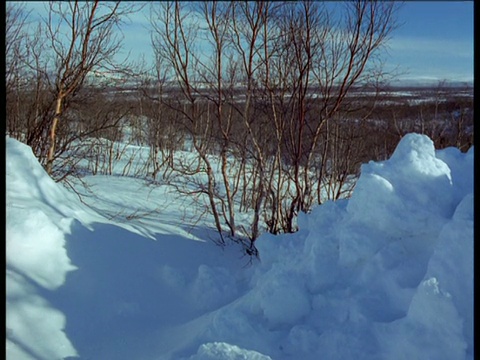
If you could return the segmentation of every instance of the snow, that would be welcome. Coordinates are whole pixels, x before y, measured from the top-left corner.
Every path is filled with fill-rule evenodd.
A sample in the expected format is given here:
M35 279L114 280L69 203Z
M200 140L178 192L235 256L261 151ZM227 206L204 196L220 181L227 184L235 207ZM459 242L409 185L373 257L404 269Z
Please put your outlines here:
M214 244L215 234L204 219L193 224L193 207L161 183L154 186L138 178L114 176L86 176L83 180L89 185L91 193L78 186L77 191L84 194L82 203L74 192L49 179L27 145L6 137L6 359L183 359L187 360L350 359L473 359L473 147L465 154L454 148L435 150L432 141L424 135L410 134L404 136L389 161L365 163L351 198L323 204L308 214L300 214L298 233L278 235L264 234L256 241L261 260L251 262L234 243L223 248Z

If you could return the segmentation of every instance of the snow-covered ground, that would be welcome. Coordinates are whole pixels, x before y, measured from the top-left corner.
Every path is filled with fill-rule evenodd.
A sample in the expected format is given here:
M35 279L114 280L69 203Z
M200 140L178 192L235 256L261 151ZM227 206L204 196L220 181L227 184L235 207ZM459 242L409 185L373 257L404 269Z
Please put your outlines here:
M402 139L389 161L365 164L352 197L347 200L326 203L299 218L300 232L276 236L264 234L256 242L262 260L251 262L235 244L221 248L214 244L215 234L205 221L192 222L196 217L187 201L170 192L166 186L153 186L140 179L115 176L89 176L84 178L91 191L82 198L48 177L27 146L6 137L6 356L8 360L39 359L149 360L158 359L213 360L320 359L473 359L473 147L466 155L453 148L436 151L430 138L410 133Z

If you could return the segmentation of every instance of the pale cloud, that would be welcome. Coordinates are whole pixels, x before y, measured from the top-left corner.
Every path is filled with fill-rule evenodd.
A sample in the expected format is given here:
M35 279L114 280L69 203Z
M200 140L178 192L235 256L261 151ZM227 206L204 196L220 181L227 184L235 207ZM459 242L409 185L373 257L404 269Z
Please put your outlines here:
M390 52L405 52L410 53L413 55L420 53L435 55L443 55L455 57L471 58L473 62L473 42L441 39L422 38L412 37L404 37L400 38L392 38L389 43L389 48Z
M409 36L411 37L394 37L389 41L388 46L387 67L393 67L398 66L403 74L402 78L414 78L420 80L438 80L447 79L453 81L473 81L473 66L474 62L473 47L473 41Z

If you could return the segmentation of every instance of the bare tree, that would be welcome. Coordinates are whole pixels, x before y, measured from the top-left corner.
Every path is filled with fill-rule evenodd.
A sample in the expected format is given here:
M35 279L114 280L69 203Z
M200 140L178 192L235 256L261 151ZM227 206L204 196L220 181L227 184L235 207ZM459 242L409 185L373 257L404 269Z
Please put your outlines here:
M207 25L206 34L212 46L212 57L205 63L198 61L202 65L200 74L203 83L208 84L209 92L206 96L207 106L212 103L213 112L209 112L208 116L213 115L216 122L216 129L219 133L220 137L220 156L222 181L225 192L223 196L218 196L222 206L221 212L229 229L230 236L236 237L235 211L233 193L229 171L228 157L231 144L232 128L232 111L227 110L225 105L228 97L233 95L232 91L234 86L235 78L234 64L230 62L230 72L227 71L228 52L229 42L229 26L232 16L232 4L224 2L205 2L200 3L200 8L203 18Z
M253 216L248 234L252 244L260 233L261 219L265 221L266 228L272 233L296 231L296 215L301 211L309 211L315 202L321 202L320 189L327 179L340 185L345 184L349 173L356 165L355 144L349 141L357 138L356 128L344 133L344 114L359 111L347 95L356 87L379 80L383 73L374 67L378 50L384 45L395 26L394 15L396 4L376 1L371 2L357 1L344 3L344 17L337 17L324 3L304 0L297 2L271 2L267 1L222 3L209 1L196 4L163 3L152 19L155 51L168 63L182 96L175 101L171 98L163 103L179 114L183 128L192 138L193 146L199 158L199 168L205 169L207 182L204 189L208 197L217 228L221 232L222 218L235 236L235 203L238 198L242 211L253 211ZM207 57L199 48L200 33L210 40ZM213 158L207 155L219 153L220 182L215 178ZM331 197L337 199L343 191L331 185ZM232 177L232 170L238 166L239 171ZM235 163L228 163L233 156Z
M24 64L27 56L26 51L28 36L25 30L28 15L25 11L25 6L20 4L6 3L5 34L5 86L7 102L7 131L11 136L20 137L23 129L22 128L20 112L20 93L22 88L26 88L26 82L21 80L25 78L25 74Z
M243 201L247 207L251 204L254 213L251 225L250 238L252 245L260 233L259 226L266 196L268 190L265 183L268 171L265 155L263 131L256 131L261 128L259 119L254 112L255 93L259 86L258 81L260 77L259 73L264 66L261 53L265 48L267 39L269 12L273 6L270 2L262 1L256 2L237 2L232 5L231 39L240 67L242 83L244 90L244 103L232 103L242 120L244 136L242 145L244 149L251 149L247 152L241 152L242 162L241 170L245 172L250 168L253 173L249 181L245 173L243 177ZM249 153L254 161L249 167L246 162ZM247 186L251 187L251 191L247 191ZM248 192L252 195L247 197Z
M295 147L293 148L295 169L294 179L297 191L296 197L292 203L290 214L294 211L308 211L312 205L313 191L311 172L321 132L327 121L340 111L353 110L347 100L347 95L357 85L368 83L372 77L378 77L379 72L373 68L375 56L380 48L385 45L389 35L396 25L393 17L396 7L396 3L354 1L345 3L345 22L334 18L321 3L304 1L298 12L292 15L294 21L289 20L289 29L298 29L291 35L293 48L296 55L295 62L298 75L294 89L298 89L298 109ZM315 102L319 110L314 117L308 115L308 96L313 94L313 88L317 92ZM302 179L297 174L301 169ZM311 73L312 79L308 78Z
M5 62L6 88L8 92L13 87L8 85L13 82L22 59L25 60L26 55L25 52L25 43L27 36L25 29L26 22L29 14L25 12L25 5L8 3L6 5L5 34Z
M46 21L47 36L55 59L54 71L55 83L55 108L49 132L49 147L46 164L46 171L51 175L56 149L57 127L67 106L72 99L84 85L86 77L94 71L114 71L118 68L113 57L119 52L121 44L120 39L115 32L120 21L131 9L122 9L120 2L103 2L97 1L82 2L78 1L70 2L50 2L48 17Z
M194 44L198 31L197 25L185 19L192 14L179 1L166 2L152 8L151 24L153 29L152 34L152 44L157 57L164 60L171 67L175 82L180 90L181 96L174 100L163 103L182 116L181 122L183 131L189 135L195 152L198 156L197 164L192 167L191 163L181 165L175 169L195 180L195 175L203 171L207 178L207 186L197 183L198 189L193 190L193 194L201 193L207 195L209 208L214 218L215 226L221 238L220 243L224 243L222 227L216 196L216 181L213 166L208 155L208 149L211 144L210 138L213 125L209 116L202 116L200 107L197 100L200 94L197 88L195 79L198 79L198 55L194 51Z
M45 46L42 27L38 25L33 31L27 31L27 26L33 26L29 20L29 14L25 10L25 6L17 3L8 3L6 18L6 98L7 120L7 131L9 135L27 143L40 159L46 151L45 137L48 121L53 104L50 98L50 80L46 71Z

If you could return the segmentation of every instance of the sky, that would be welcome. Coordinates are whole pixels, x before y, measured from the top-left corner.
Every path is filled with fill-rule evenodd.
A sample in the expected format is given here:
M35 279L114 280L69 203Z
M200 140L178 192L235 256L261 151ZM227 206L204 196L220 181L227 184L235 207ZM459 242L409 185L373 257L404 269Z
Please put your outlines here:
M397 13L399 26L392 34L387 57L387 67L393 70L398 67L401 78L408 79L432 80L473 81L473 74L474 12L473 1L406 1L399 8ZM150 46L150 39L143 28L149 25L141 17L133 21L131 33L125 32L128 48L146 49ZM148 55L151 50L149 49L145 51Z
M392 36L389 63L398 65L407 72L404 77L422 78L448 79L462 81L473 81L474 10L473 1L406 1L399 10L398 15L399 27Z
M407 1L400 5L397 15L400 26L393 32L389 45L388 55L386 57L386 69L390 71L397 69L401 79L473 81L474 1ZM151 9L148 4L142 11L132 15L130 24L124 26L125 46L125 54L130 50L133 58L138 58L143 53L147 59L153 55L150 42L148 15ZM40 11L42 2L26 2L27 7L32 9L36 12Z
M11 138L6 137L6 358L18 360L82 359L149 360L317 360L396 360L409 359L474 360L473 315L474 311L473 252L474 238L473 147L464 154L454 147L436 151L432 140L421 134L407 134L399 142L393 155L386 161L365 163L351 198L317 205L309 214L299 213L299 232L274 236L266 233L255 240L261 259L249 259L239 245L231 242L223 248L213 243L219 237L212 229L213 219L203 211L201 200L177 195L168 184L159 180L155 185L135 173L135 169L145 169L150 148L118 143L113 144L122 156L114 160L112 175L86 175L81 179L87 187L72 178L68 188L50 179L29 147ZM128 176L120 176L127 163L131 165ZM220 159L215 162L216 176L220 176ZM86 167L91 160L85 157L78 165ZM192 156L189 152L177 151L176 156Z

